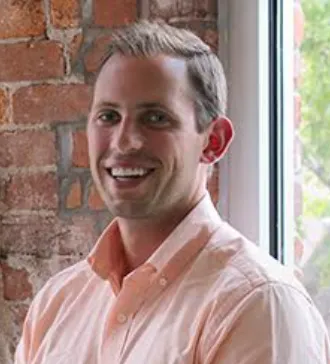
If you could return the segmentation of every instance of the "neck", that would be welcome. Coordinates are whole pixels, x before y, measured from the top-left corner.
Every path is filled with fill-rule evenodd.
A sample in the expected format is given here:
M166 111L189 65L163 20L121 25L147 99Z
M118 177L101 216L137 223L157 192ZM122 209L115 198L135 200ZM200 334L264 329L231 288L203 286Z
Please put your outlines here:
M166 217L150 219L129 219L118 217L118 224L122 240L125 250L129 271L133 270L147 261L150 256L156 251L163 242L191 210L194 206L189 209L179 211L175 214L171 213Z

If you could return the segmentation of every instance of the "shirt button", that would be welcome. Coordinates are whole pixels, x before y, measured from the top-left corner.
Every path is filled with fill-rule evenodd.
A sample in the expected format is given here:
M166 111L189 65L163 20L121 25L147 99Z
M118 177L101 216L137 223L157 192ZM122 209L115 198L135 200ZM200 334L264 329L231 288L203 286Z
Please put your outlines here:
M163 277L159 279L159 284L164 287L167 285L167 279L164 277Z
M127 316L124 314L118 314L117 319L118 322L122 324L124 324L127 320Z

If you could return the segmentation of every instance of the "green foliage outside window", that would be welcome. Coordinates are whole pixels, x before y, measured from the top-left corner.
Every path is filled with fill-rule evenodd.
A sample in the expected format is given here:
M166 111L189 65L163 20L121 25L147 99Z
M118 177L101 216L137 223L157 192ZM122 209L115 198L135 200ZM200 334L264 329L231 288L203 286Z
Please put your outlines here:
M330 0L302 0L302 5L305 16L305 32L301 52L303 65L302 82L299 90L302 100L302 122L298 131L298 136L301 142L302 150L303 178L303 217L323 219L330 217ZM313 264L318 270L318 288L330 287L330 236L328 232L320 245L315 251L307 265Z

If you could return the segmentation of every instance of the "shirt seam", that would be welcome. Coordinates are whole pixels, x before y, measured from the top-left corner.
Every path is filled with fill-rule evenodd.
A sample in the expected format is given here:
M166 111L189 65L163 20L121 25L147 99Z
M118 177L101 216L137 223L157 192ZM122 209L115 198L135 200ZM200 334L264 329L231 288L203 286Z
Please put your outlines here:
M288 282L284 282L276 279L270 279L272 278L266 276L258 277L257 276L258 280L263 280L260 282L256 283L250 278L248 274L247 274L236 266L236 265L231 262L228 262L228 266L229 266L234 269L242 275L250 284L252 288L251 294L255 288L256 289L268 284L271 285L285 286L291 288L297 292L302 296L310 303L312 303L312 301L306 293L304 292L299 288L293 284Z
M242 301L247 297L254 294L258 289L264 289L262 288L268 289L272 286L286 287L292 289L305 299L309 304L313 304L310 298L307 296L300 290L296 287L288 283L272 280L267 280L251 287L251 280L242 272L236 267L232 266L234 268L244 276L250 285L251 289L246 291L241 297L237 299L233 305L227 310L225 314L219 316L219 319L216 320L221 323L225 318L229 316L232 311L237 308ZM209 341L213 343L209 345L209 352L213 352L213 350L216 344L217 338L215 335L214 338ZM220 305L219 311L221 311L225 304L224 303ZM219 302L217 298L213 300L213 304ZM243 311L245 306L239 309L239 313ZM206 361L207 363L209 359L207 355ZM225 336L229 335L227 332ZM214 332L211 329L210 332Z

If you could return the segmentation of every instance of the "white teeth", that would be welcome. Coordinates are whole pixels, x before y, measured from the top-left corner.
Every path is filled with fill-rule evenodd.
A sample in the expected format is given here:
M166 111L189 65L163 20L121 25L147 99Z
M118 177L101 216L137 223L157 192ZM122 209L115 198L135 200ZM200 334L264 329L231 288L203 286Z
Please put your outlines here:
M124 168L118 167L120 168L111 168L111 173L113 177L140 177L146 175L149 171L149 170L142 168Z

